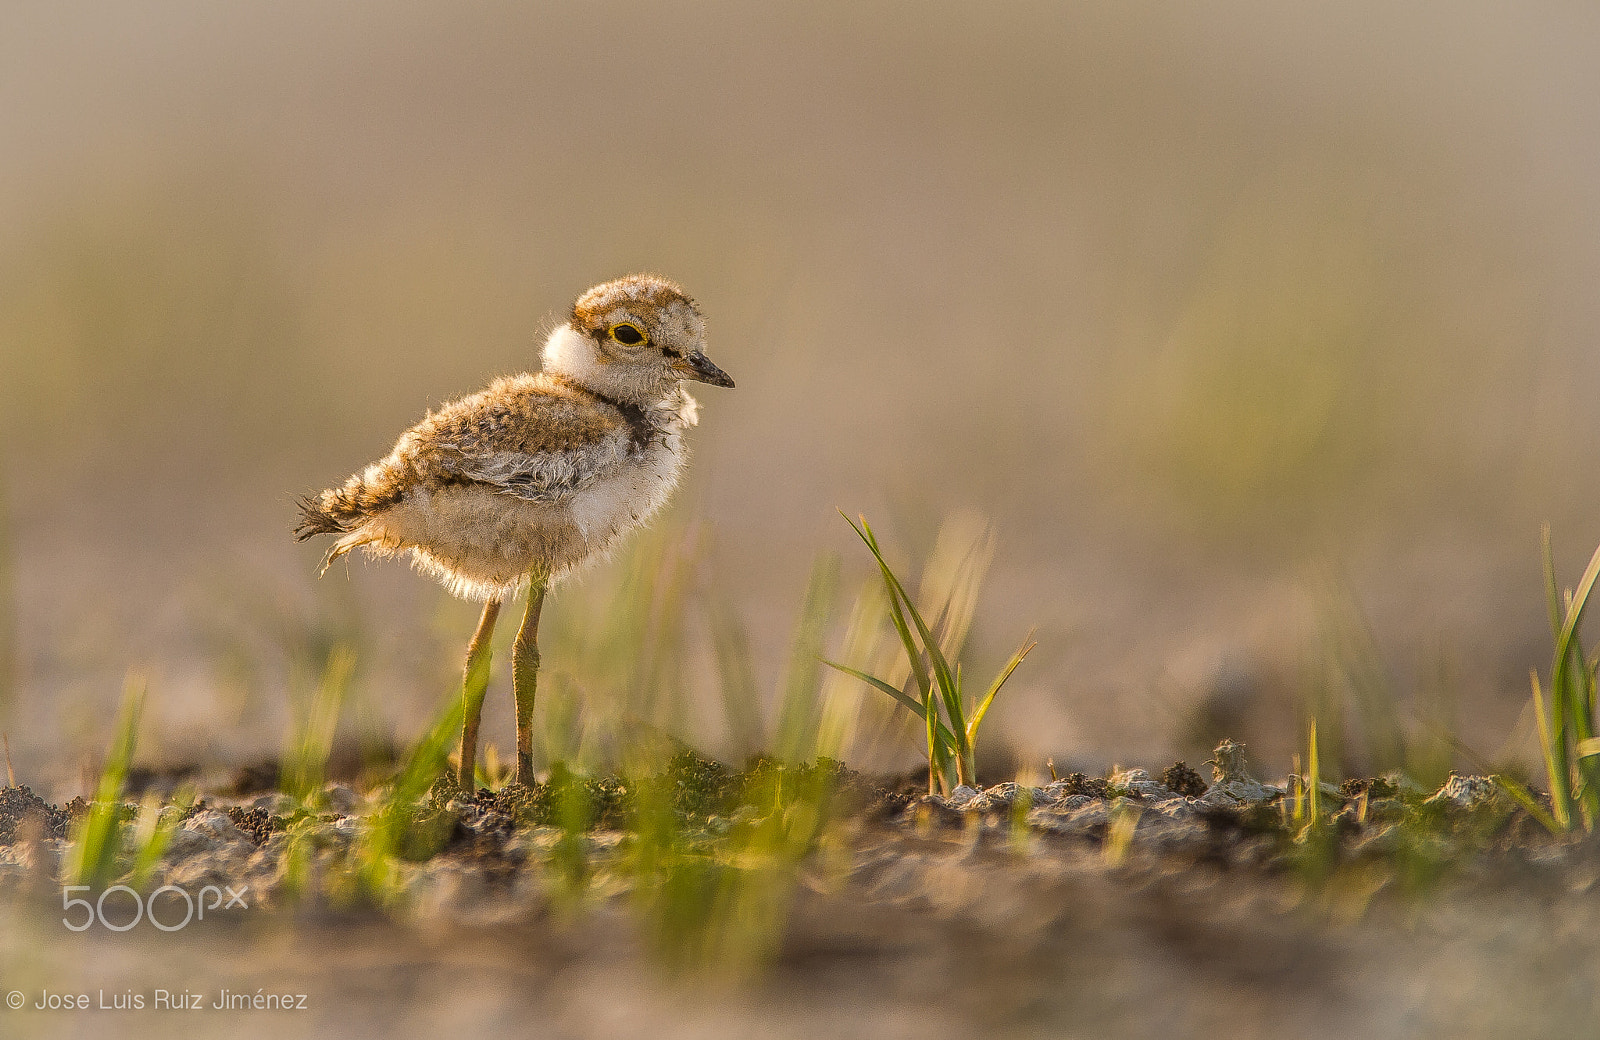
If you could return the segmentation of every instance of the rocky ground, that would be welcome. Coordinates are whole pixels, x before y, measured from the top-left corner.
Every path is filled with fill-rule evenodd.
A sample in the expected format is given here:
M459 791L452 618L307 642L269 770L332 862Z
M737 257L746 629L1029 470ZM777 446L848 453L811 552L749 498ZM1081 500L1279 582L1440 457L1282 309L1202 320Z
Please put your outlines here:
M382 807L379 798L331 784L313 812L276 792L209 798L183 811L142 889L217 890L209 916L169 931L133 918L133 895L115 891L83 932L64 922L60 878L78 805L50 807L20 787L0 792L0 988L21 995L22 1008L0 1010L5 1035L154 1035L178 1028L200 1035L398 1036L498 1029L552 1036L753 1037L1135 1036L1464 1037L1586 1035L1600 1019L1600 849L1592 839L1553 839L1481 777L1454 777L1438 791L1422 791L1394 776L1320 787L1314 827L1303 782L1261 783L1240 766L1204 779L1185 767L956 790L947 797L918 796L907 782L862 777L828 763L784 780L826 779L833 822L793 855L753 839L770 832L751 807L750 778L693 758L681 763L670 790L677 862L738 868L710 874L641 871L642 793L616 780L553 779L537 788L465 794L442 782L417 809L382 900L350 882ZM563 791L585 794L583 826L552 824L574 802ZM150 903L168 925L185 914L176 894ZM50 1007L51 995L85 995L89 1008ZM179 1021L173 995L205 1005ZM768 886L734 885L730 878L782 879ZM740 922L753 907L771 919Z

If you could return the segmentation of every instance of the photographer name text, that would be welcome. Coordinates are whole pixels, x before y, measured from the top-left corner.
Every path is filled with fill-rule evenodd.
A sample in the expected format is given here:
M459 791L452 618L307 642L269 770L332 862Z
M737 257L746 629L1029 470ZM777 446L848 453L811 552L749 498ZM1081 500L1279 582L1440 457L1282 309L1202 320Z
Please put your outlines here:
M297 1011L308 1009L306 994L271 992L264 989L248 992L221 989L212 993L157 988L146 993L129 990L68 993L41 990L31 999L19 991L9 992L6 1003L13 1010L28 1008L39 1011Z

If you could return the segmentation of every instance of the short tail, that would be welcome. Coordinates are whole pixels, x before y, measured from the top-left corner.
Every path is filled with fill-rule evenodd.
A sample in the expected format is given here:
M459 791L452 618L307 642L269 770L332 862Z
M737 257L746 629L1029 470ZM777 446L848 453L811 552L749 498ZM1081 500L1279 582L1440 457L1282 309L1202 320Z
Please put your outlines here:
M325 491L319 494L300 496L295 500L301 514L301 521L293 530L297 541L303 541L320 534L344 533L350 529L346 525L348 518L341 518L342 510L337 512L333 501L338 491Z
M298 498L297 505L301 513L301 522L293 529L297 539L302 541L321 534L344 534L331 548L321 567L324 572L333 561L358 546L376 541L376 537L362 528L400 500L401 495L395 490L380 490L370 478L370 472L353 476L342 486Z

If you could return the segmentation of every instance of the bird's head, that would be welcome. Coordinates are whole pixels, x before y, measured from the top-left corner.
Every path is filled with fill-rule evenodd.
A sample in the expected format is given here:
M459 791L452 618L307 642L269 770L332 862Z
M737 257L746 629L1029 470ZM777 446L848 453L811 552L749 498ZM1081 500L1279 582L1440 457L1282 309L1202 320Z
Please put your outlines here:
M732 388L735 382L704 355L705 322L694 301L676 283L651 275L634 275L592 287L578 298L568 321L551 334L544 348L544 369L606 396L646 404L687 379Z

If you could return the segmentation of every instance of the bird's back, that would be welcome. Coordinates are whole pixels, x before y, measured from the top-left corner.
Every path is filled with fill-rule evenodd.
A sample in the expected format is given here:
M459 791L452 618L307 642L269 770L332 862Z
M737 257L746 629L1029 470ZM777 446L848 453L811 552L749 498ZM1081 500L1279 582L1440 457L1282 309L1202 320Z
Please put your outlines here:
M618 533L650 517L670 492L681 466L681 440L641 409L603 398L558 376L541 373L503 377L483 391L444 405L402 435L391 453L335 488L302 502L301 538L331 530L344 535L329 553L329 561L361 545L383 556L411 549L417 562L463 596L486 599L510 593L532 571L555 577L605 549Z

